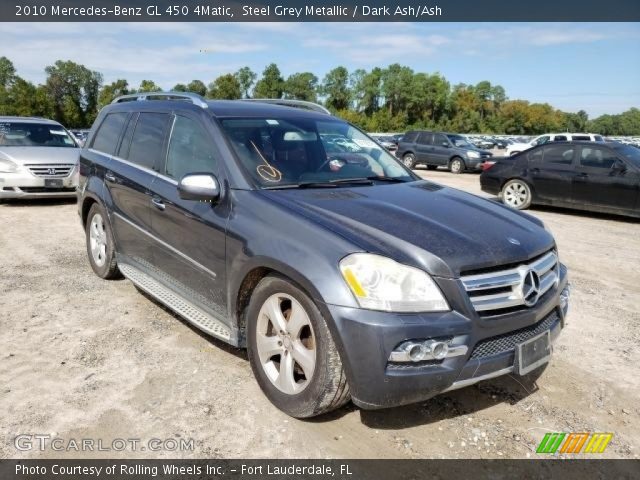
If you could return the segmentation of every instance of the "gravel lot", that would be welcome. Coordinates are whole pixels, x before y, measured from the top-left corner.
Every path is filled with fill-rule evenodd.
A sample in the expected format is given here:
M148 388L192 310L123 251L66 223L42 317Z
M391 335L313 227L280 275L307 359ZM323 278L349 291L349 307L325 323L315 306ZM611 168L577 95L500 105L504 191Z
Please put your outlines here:
M41 201L0 204L0 458L31 457L208 457L277 458L300 457L372 458L475 457L481 458L536 457L535 449L546 431L613 432L614 437L604 456L638 458L640 447L640 369L640 222L617 217L585 214L556 209L534 209L530 212L544 220L556 236L562 261L568 265L573 288L569 322L557 345L553 361L538 380L510 376L486 382L412 406L373 412L362 411L351 405L327 417L308 421L293 420L272 407L255 383L245 353L202 335L165 309L139 293L129 281L103 281L93 274L86 259L84 236L72 201ZM109 447L114 439L160 439L194 439L193 451L126 450L121 452L19 451L13 445L17 434L44 434L65 439L99 438ZM419 170L419 174L444 184L479 194L478 175Z

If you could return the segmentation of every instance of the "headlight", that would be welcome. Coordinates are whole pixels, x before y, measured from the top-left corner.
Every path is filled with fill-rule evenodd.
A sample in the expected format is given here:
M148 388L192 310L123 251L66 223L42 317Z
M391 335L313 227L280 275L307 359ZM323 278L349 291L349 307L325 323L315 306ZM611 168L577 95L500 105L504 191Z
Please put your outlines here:
M475 159L480 158L480 154L478 152L472 151L468 151L467 154L468 157L471 158Z
M427 273L419 269L400 264L389 258L377 255L364 253L354 253L342 259L339 266L344 279L349 286L361 308L394 312L448 311L449 307L439 288Z
M0 159L0 172L5 173L11 173L17 171L17 164L9 160L4 159Z

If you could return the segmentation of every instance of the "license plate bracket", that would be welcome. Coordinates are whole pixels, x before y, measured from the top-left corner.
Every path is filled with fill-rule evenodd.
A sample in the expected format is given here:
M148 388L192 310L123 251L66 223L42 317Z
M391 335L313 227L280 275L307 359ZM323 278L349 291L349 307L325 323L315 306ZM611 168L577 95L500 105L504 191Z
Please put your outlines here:
M45 188L63 188L63 180L61 179L46 179L45 178L44 183Z
M549 361L552 353L552 348L550 338L550 330L548 330L522 343L517 345L516 350L515 371L520 375L525 375Z

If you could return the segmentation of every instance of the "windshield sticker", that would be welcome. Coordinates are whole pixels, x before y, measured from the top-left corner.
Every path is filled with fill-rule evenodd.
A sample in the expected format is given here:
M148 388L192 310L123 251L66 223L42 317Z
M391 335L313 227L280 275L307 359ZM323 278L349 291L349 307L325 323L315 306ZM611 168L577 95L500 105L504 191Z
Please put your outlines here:
M67 135L65 131L61 130L50 130L50 134L56 135L60 135L65 136Z
M266 122L267 124L272 125L279 125L279 122L276 120L271 119L267 119Z

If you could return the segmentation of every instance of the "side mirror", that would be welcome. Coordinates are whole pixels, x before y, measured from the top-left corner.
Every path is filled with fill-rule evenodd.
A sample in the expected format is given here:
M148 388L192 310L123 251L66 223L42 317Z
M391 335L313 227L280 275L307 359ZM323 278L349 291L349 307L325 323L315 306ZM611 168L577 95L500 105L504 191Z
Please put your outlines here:
M442 142L442 146L446 148L450 148L450 144L447 142Z
M212 174L198 173L192 173L184 176L180 181L178 185L178 191L180 198L185 200L208 201L216 201L220 196L220 186L216 177Z

